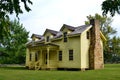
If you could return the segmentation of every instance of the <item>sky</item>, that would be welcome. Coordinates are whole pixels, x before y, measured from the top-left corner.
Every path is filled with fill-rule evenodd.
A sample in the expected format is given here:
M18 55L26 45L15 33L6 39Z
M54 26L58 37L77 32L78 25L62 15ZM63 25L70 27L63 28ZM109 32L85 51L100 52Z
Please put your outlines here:
M21 15L19 15L20 19L20 21L26 29L26 30L30 32L29 36L30 36L34 33L36 34L43 35L43 34L46 29L46 28L51 29L58 31L59 31L63 24L66 24L77 27L77 26L84 25L84 21L88 20L87 19L86 16L92 15L93 16L97 13L101 15L102 15L101 6L101 5L104 0L31 0L33 3L33 5L29 5L32 10L33 11L28 12L24 11L25 12ZM112 18L113 19L112 26L113 27L118 31L118 34L116 35L120 36L120 15L115 14L117 15Z

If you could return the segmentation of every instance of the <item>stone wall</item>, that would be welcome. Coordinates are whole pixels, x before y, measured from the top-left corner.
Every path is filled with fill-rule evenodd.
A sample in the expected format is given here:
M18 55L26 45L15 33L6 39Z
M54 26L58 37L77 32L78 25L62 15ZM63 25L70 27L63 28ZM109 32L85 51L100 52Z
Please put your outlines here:
M99 28L100 25L98 20L96 20L92 19L91 21L90 19L90 25L91 23L92 27L90 31L91 36L90 39L91 40L90 43L89 57L89 58L90 63L89 61L90 69L100 69L104 68L103 55L102 51L102 47L100 43L100 26Z

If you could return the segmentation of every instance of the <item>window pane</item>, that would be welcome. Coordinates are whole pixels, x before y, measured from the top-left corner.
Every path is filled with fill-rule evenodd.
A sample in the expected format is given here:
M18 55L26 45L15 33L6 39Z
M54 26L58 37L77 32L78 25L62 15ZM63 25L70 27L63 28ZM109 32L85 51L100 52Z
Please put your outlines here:
M67 32L64 32L64 37L67 37Z
M46 41L47 42L49 42L49 36L47 36Z
M59 51L59 61L62 61L62 51Z
M37 61L37 53L35 53L35 61Z
M39 53L40 52L36 52L35 55L35 61L38 61Z
M64 42L67 42L67 38L64 38Z
M73 50L69 50L69 60L73 60Z
M64 36L64 42L67 42L67 32L64 32L63 38Z
M30 62L32 58L32 54L30 52L29 60Z

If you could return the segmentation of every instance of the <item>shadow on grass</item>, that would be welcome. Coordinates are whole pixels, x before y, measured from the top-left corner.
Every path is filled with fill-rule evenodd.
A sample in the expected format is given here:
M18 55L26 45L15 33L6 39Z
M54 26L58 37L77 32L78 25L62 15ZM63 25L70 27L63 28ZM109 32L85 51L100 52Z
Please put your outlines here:
M11 70L27 70L25 66L21 65L8 65L4 64L6 65L0 65L0 69L4 69Z
M118 64L106 64L105 67L110 68L120 68L120 63Z

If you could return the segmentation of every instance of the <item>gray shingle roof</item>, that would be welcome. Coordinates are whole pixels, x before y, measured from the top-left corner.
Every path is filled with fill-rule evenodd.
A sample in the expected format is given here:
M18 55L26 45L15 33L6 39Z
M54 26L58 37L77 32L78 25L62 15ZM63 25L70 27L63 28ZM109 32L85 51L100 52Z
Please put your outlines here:
M80 34L87 29L90 25L84 25L76 27L74 27L64 24L62 28L61 29L61 30L66 27L67 28L73 31L74 32L69 33L68 36L71 35ZM63 35L61 31L59 31L59 32L54 30L48 29L47 28L45 32L47 31L54 35L53 39L59 38L63 36L61 35ZM41 35L33 34L32 37L33 35L40 39L39 41L44 41L44 37ZM44 33L44 34L45 34L46 33Z
M68 29L72 31L76 30L75 29L75 27L65 24L63 24L63 27L59 30L61 31L66 27Z
M80 34L87 29L90 25L84 25L76 27L74 31L67 35L71 35Z
M39 39L40 39L44 36L36 34L32 34L31 38L34 36Z
M80 34L85 31L89 26L90 28L90 25L84 25L76 27L74 27L64 24L62 28L61 27L60 31L54 31L56 30L46 29L46 30L43 35L42 37L42 35L34 34L30 37L36 36L35 37L39 38L39 40L38 41L31 41L26 44L29 45L33 45L34 42L37 43L42 43L40 42L44 43L45 40L44 35L47 31L51 33L51 34L55 36L51 39L55 40L53 39L58 39L62 37L63 33L61 31L63 29L66 27L68 29L72 31L72 32L68 34L68 36L77 35L75 34Z
M53 35L57 35L58 31L53 30L49 29L46 29L45 33L47 31L51 33ZM45 34L44 32L43 36Z
M54 36L54 39L62 37L62 32L58 32L56 36Z

